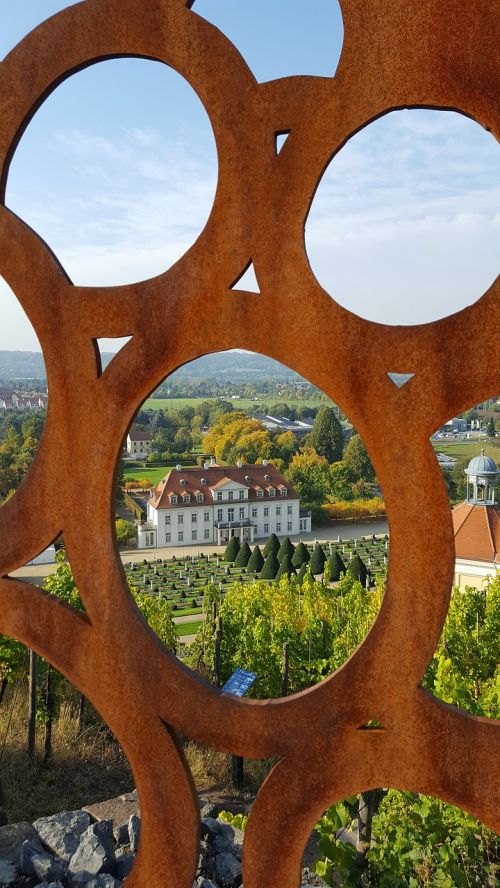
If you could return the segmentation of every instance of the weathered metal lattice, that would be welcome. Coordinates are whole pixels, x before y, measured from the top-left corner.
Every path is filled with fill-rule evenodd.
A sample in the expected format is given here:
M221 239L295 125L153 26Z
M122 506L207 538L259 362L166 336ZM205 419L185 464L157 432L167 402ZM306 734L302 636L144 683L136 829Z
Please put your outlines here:
M122 56L146 57L171 65L192 84L211 118L218 149L219 183L210 219L194 246L166 273L143 283L114 288L74 287L49 249L32 230L2 205L0 209L0 270L28 314L45 353L50 395L46 426L34 464L22 486L1 510L0 630L31 646L76 684L99 710L129 757L139 791L143 822L140 853L127 885L190 888L197 856L198 812L192 780L170 726L204 743L252 758L274 756L280 759L257 797L245 836L244 886L297 888L302 850L315 821L327 805L354 792L384 785L431 793L463 807L494 828L499 826L498 794L500 725L459 711L434 699L418 685L437 644L448 605L454 565L453 535L449 504L428 436L448 417L497 393L499 384L500 279L472 307L432 324L397 329L362 320L342 308L321 289L310 270L304 248L304 224L314 191L327 162L356 130L387 111L412 106L459 110L499 136L500 14L495 0L341 0L345 27L344 48L335 78L291 77L259 85L231 42L181 0L88 0L62 11L32 32L0 65L0 147L3 193L12 153L35 110L65 77L99 60ZM330 395L349 415L367 444L384 492L391 530L391 553L387 591L379 617L362 645L342 668L317 687L288 699L259 702L231 698L205 683L166 652L140 619L128 594L112 528L112 482L120 446L134 412L152 388L179 365L202 354L231 347L260 351L294 368ZM62 533L87 613L84 617L9 574ZM133 336L102 375L95 343L99 337ZM252 258L261 295L229 289ZM404 388L396 389L386 372L403 370L416 374ZM291 131L279 156L275 150L275 133ZM393 467L405 465L406 485L399 487ZM370 718L381 722L381 730L359 730ZM404 439L397 433L404 414Z

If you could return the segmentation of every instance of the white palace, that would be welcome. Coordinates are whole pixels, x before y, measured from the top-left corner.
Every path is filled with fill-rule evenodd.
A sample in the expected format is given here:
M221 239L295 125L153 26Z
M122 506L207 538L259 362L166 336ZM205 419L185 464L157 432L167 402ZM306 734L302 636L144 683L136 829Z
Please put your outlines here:
M138 527L138 548L154 548L213 544L217 546L226 544L231 537L236 536L242 541L253 543L255 539L266 538L273 532L279 535L295 535L311 531L311 517L309 512L301 511L299 498L296 492L273 465L263 460L261 465L218 466L213 460L200 468L184 469L179 465L153 489L147 504L147 523Z

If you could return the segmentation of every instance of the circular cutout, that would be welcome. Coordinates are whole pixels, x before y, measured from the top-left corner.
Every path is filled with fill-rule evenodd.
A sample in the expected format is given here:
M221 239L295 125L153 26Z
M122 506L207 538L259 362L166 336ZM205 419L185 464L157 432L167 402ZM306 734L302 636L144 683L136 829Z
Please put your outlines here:
M341 305L365 319L392 325L425 323L452 314L477 300L497 276L500 241L500 170L498 148L492 136L469 119L455 113L415 109L389 113L354 135L329 165L319 185L306 226L306 247L311 267L319 282Z
M164 271L187 251L203 229L211 210L217 182L217 162L215 144L208 116L191 86L170 67L142 59L115 59L85 69L62 83L48 98L29 125L17 149L11 165L7 191L7 205L34 228L54 250L75 283L82 285L116 285L146 279ZM160 110L155 98L162 97Z

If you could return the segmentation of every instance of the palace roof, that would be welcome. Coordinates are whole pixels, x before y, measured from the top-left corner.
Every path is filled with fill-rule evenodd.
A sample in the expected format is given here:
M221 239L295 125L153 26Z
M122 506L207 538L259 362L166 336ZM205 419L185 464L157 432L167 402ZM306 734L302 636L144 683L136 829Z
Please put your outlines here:
M500 507L495 505L486 506L464 502L453 509L452 516L454 528L456 556L458 558L488 562L500 562Z

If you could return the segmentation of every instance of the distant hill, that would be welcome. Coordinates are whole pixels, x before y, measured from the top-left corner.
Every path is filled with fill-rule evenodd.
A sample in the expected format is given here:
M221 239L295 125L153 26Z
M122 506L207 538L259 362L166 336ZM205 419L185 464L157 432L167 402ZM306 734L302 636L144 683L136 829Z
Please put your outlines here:
M172 374L172 380L191 378L226 378L238 374L239 381L254 380L261 378L292 379L302 379L298 374L274 360L259 354L236 351L227 351L219 353L207 355L187 364ZM20 380L46 380L45 366L41 352L0 350L0 379L4 382ZM101 353L102 363L104 369L114 357L114 353Z

